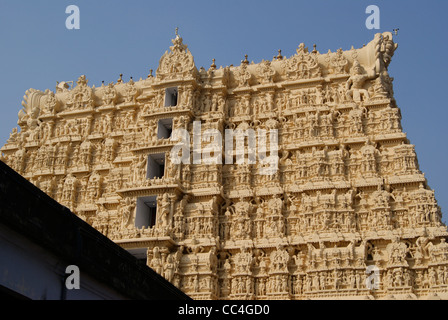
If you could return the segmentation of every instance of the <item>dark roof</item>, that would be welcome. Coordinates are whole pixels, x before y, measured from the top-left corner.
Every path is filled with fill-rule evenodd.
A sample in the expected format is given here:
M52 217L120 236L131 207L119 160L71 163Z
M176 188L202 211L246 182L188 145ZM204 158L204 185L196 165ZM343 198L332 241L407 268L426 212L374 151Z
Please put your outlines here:
M28 238L33 242L48 250L61 259L77 266L84 272L130 299L148 300L153 299L190 299L189 297L141 261L119 246L74 214L67 208L57 202L13 170L0 160L0 223Z

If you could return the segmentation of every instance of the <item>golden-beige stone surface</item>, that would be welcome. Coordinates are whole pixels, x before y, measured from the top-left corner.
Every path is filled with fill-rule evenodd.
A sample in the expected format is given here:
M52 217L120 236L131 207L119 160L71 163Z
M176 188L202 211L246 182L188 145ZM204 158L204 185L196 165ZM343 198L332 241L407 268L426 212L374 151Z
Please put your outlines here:
M119 79L113 83L90 87L86 76L80 76L75 85L61 81L54 91L27 90L17 124L1 151L1 159L42 190L121 246L136 254L161 275L195 299L448 299L448 233L435 197L419 167L414 147L402 131L400 110L397 106L388 69L397 46L390 32L377 34L371 42L359 49L323 53L300 44L292 57L283 57L280 51L273 59L251 64L246 56L239 66L217 67L214 60L208 69L196 68L192 55L177 32L171 47L161 58L156 73L138 81ZM268 175L260 173L261 162L239 164L177 163L171 159L170 151L177 143L169 134L179 128L193 132L194 122L200 122L202 133L211 128L225 136L226 130L276 130L278 134L278 161L275 172Z

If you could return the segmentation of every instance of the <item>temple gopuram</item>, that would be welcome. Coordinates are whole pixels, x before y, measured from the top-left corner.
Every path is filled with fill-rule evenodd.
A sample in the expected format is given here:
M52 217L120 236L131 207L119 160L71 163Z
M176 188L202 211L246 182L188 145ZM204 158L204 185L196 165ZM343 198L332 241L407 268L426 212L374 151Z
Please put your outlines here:
M252 299L257 300L288 299L448 299L448 230L441 221L442 213L424 175L420 170L415 150L401 127L401 112L397 105L388 68L397 46L391 33L376 34L371 42L361 48L323 53L300 44L292 57L284 57L279 49L274 58L255 63L246 58L237 66L217 67L214 60L208 69L196 67L193 56L177 32L171 47L162 56L155 74L136 81L132 78L91 87L83 74L75 83L59 82L54 91L29 89L26 93L18 117L18 124L1 150L1 160L82 219L140 259L193 299ZM202 153L207 153L210 140L205 131L220 132L223 138L227 130L253 131L262 130L277 132L278 161L271 175L261 172L263 161L228 163L223 158L235 159L241 155L234 151L221 153L223 161L212 163L175 162L170 151L180 142L172 133L179 129L192 133L196 122L200 124ZM252 151L245 141L244 157Z

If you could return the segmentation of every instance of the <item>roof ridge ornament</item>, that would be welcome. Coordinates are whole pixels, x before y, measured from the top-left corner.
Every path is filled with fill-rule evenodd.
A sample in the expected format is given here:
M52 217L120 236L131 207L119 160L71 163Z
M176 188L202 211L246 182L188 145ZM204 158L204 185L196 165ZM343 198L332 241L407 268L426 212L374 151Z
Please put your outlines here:
M215 70L216 68L216 63L215 65L216 59L213 58L212 60L212 64L210 65L210 69L211 69Z
M169 47L171 51L166 51L159 61L159 66L156 72L158 80L168 79L182 78L185 79L186 77L191 78L195 72L196 66L195 68L194 60L192 55L188 49L188 46L184 44L181 36L179 34L177 26L175 32L175 38L171 40L173 45Z
M283 57L281 53L282 51L280 48L278 51L278 55L276 56L274 56L274 60L279 60L277 61L283 60Z
M82 75L78 78L77 83L78 86L87 85L88 81L89 80L87 80L85 75Z
M174 45L170 47L170 49L173 52L179 51L177 52L186 52L187 50L187 45L183 44L183 38L181 37L180 36L178 32L178 27L176 27L175 32L176 38L171 40L173 44Z
M298 49L296 49L296 54L289 59L285 60L283 64L283 68L289 79L309 79L316 78L321 76L321 68L320 68L317 56L317 50L316 46L313 46L313 52L310 53L308 49L304 43L300 43Z

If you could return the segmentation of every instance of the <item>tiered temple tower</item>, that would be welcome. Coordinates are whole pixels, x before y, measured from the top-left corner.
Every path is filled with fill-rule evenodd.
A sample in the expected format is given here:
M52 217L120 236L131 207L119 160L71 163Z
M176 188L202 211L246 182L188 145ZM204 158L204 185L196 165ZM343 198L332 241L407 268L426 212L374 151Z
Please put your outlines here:
M393 97L392 79L387 71L396 47L391 33L377 34L369 44L360 49L322 53L300 44L295 55L287 59L279 53L273 59L254 64L245 58L239 66L216 67L214 59L209 69L197 69L192 55L177 32L169 51L162 56L156 73L138 81L122 79L100 87L90 87L84 75L73 85L58 83L55 92L30 89L26 92L18 123L20 130L14 128L1 153L1 159L37 186L118 244L137 256L194 299L236 299L409 298L448 297L448 231L441 221L441 211L419 167L414 147L402 131L400 110ZM223 140L228 129L246 131L262 129L278 132L278 161L272 174L262 174L262 161L229 164L223 158L237 159L237 151L222 153L222 163L175 163L170 152L178 142L172 133L180 128L192 133L199 122L203 138L207 131L220 132ZM199 143L203 154L212 140L204 138ZM243 157L251 152L247 141Z

